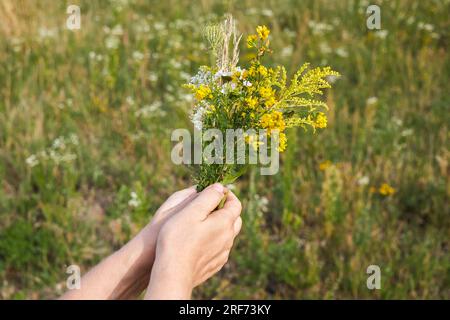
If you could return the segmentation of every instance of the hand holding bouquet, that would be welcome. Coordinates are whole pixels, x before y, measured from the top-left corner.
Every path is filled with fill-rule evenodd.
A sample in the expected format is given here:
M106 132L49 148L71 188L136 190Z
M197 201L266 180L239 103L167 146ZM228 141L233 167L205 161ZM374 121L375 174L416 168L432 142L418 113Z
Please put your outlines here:
M265 26L258 26L255 33L247 37L247 47L256 51L247 69L239 66L239 43L242 36L237 33L235 22L231 16L227 16L222 24L205 27L205 34L216 66L202 66L186 87L190 89L196 100L191 119L196 129L206 134L208 130L214 129L224 137L229 129L239 129L243 134L241 141L228 142L222 147L223 140L214 134L201 142L202 149L207 149L211 140L220 141L220 148L215 150L212 161L204 157L203 162L197 166L195 175L198 191L202 190L207 186L216 182L227 184L231 183L244 173L251 163L251 153L263 147L270 153L285 151L288 145L285 130L292 127L309 127L314 130L327 127L327 118L325 114L328 105L315 97L323 94L323 89L331 87L326 78L340 75L329 67L309 69L309 63L304 63L288 83L286 69L281 66L274 68L263 65L263 57L271 53L269 36L270 30ZM241 142L249 147L249 153L240 154L237 150ZM233 162L226 160L224 154L235 156Z

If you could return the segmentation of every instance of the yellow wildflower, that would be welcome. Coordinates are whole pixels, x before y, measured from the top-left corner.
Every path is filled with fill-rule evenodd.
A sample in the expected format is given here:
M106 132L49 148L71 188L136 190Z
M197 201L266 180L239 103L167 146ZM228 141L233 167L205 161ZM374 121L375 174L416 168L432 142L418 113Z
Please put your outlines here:
M388 184L387 183L383 183L378 190L381 195L385 196L389 196L395 193L396 191L395 189Z
M258 38L257 39L257 35L249 35L247 38L247 47L250 48L251 48L256 46L256 42Z
M211 90L208 86L204 85L201 85L197 90L195 93L195 98L199 101L211 96Z
M269 98L265 101L265 106L268 108L272 107L276 102L276 100L273 96Z
M285 151L285 150L287 146L287 138L285 133L281 132L279 135L279 142L278 151L281 152Z
M267 99L271 98L274 94L273 89L271 88L265 87L261 87L259 90L259 94L260 94L262 98Z
M333 164L332 163L330 160L328 160L321 162L319 165L319 169L320 171L324 171Z
M264 114L261 118L260 120L260 124L263 129L267 129L267 133L270 134L272 129L277 129L283 132L285 128L285 124L282 113L278 111L272 111L272 112Z
M261 40L265 40L269 36L270 30L264 25L262 26L258 26L256 29L258 35Z
M247 105L250 109L254 109L257 105L258 103L258 99L254 97L247 97L245 100L245 101Z
M258 68L258 70L259 74L263 77L267 76L267 68L265 66L261 65Z
M327 127L327 118L325 114L321 112L319 112L316 118L314 125L317 128L323 128Z

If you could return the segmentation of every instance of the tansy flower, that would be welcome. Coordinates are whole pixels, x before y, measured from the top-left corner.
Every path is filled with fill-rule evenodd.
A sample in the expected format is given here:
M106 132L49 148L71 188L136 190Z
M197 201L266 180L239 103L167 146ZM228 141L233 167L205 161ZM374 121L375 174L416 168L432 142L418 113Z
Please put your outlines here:
M324 113L320 112L319 112L316 118L314 125L317 128L323 128L327 127L327 118Z
M269 36L270 30L264 25L262 26L258 26L256 29L257 33L261 40L265 40Z
M378 190L381 195L385 196L389 196L395 193L396 191L395 189L388 184L387 183L383 183Z
M201 85L197 90L195 93L195 98L199 101L211 96L211 90L208 86L204 85Z

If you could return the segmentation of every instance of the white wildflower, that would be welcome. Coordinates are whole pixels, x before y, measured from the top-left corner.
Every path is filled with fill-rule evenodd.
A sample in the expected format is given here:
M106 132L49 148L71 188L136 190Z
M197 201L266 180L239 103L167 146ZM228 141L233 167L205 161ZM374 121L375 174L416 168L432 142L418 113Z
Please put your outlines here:
M378 102L378 98L374 96L367 98L366 103L368 106L376 104Z
M368 176L364 176L360 178L359 177L358 182L357 180L358 185L363 186L368 185L370 181L369 177Z
M39 161L36 155L32 154L34 155L29 156L26 160L26 164L30 167L32 168L33 167L39 164Z

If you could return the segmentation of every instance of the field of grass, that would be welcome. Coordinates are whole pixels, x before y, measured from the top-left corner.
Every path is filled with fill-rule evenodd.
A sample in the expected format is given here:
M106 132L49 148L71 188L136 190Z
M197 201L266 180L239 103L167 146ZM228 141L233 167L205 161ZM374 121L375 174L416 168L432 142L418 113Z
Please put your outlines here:
M71 1L81 7L81 30L69 31L66 27L66 1L1 0L0 5L0 299L54 298L64 291L67 265L78 264L83 272L123 244L143 226L168 195L191 184L189 170L170 161L170 132L176 128L193 128L188 117L192 102L181 85L203 64L209 63L201 33L202 24L218 20L228 11L238 20L241 33L250 34L256 25L267 24L271 29L272 63L284 64L291 73L307 60L314 66L329 65L342 74L325 96L330 108L329 128L315 134L298 130L289 132L289 149L282 155L280 172L274 176L260 176L256 169L239 180L234 189L243 203L243 230L227 265L219 274L194 292L196 298L328 299L333 298L450 298L449 209L449 154L448 133L450 98L449 19L450 1L372 1L381 6L381 31L369 31L366 26L366 9L370 1L332 0L149 1L139 0ZM381 290L368 290L366 269L370 264L381 267ZM248 62L248 50L242 45L241 64ZM383 183L395 189L394 193L384 192Z

